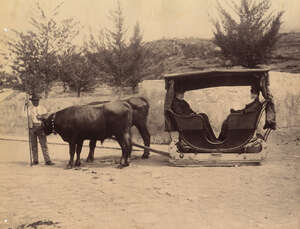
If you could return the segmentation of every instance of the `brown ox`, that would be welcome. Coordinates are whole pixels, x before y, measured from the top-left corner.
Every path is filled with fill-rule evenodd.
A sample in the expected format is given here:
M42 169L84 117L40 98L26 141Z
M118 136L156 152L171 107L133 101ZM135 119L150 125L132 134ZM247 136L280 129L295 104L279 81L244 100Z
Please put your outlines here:
M149 110L149 104L147 100L145 98L141 97L133 97L119 101L121 102L128 103L132 107L133 113L132 121L132 125L136 127L140 134L144 142L144 145L148 147L150 146L150 135L147 126L147 121ZM87 158L87 162L93 162L94 160L94 153L96 145L96 140L91 140L89 145L90 149L89 154ZM104 101L106 102L92 102L87 105L100 106L108 102L109 101ZM142 158L145 159L149 158L150 153L148 149L145 149Z
M107 138L114 136L122 149L122 156L120 162L120 167L129 166L128 158L131 153L131 144L130 129L132 125L132 117L133 113L132 108L128 103L119 101L107 103L102 106L85 105L81 106L74 106L66 108L50 115L47 119L43 120L43 127L46 134L57 133L61 136L63 140L69 143L69 149L70 159L67 168L72 168L73 164L75 150L77 155L75 166L80 166L80 154L82 149L83 141L87 139L95 142L99 139L102 143Z

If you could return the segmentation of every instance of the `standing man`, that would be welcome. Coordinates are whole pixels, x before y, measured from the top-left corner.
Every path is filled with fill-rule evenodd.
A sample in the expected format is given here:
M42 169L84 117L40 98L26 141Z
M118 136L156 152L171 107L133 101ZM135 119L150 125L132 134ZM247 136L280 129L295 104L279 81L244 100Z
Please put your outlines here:
M30 99L33 106L28 107L29 121L29 134L31 142L31 147L33 158L33 165L37 165L39 163L38 160L38 151L37 138L39 139L45 162L45 164L50 166L55 164L50 160L50 159L48 151L47 140L46 136L42 128L41 123L42 125L41 118L47 114L47 110L41 105L39 105L39 97L36 95L34 93Z

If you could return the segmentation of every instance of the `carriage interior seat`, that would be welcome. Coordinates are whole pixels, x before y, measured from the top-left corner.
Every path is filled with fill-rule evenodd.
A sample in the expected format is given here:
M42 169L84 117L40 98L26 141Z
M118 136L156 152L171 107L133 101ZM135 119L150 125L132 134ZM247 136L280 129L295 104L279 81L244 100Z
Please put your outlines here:
M180 140L190 147L194 149L198 152L210 152L214 151L231 152L238 152L242 150L243 146L247 144L252 138L258 125L262 115L265 109L267 102L263 102L260 110L256 112L248 113L244 114L238 113L231 113L228 117L228 133L224 141L219 141L215 136L212 130L208 132L206 126L205 122L210 122L204 118L203 114L181 115L176 114L172 110L168 110L169 116L180 135Z
M195 131L199 130L203 131L206 130L205 132L207 137L209 141L217 141L217 136L216 138L215 134L212 129L206 114L202 113L197 114L181 115L177 114L173 111L169 109L170 116L176 127L177 131L181 132L184 131ZM208 127L210 128L204 128L206 127L204 126Z

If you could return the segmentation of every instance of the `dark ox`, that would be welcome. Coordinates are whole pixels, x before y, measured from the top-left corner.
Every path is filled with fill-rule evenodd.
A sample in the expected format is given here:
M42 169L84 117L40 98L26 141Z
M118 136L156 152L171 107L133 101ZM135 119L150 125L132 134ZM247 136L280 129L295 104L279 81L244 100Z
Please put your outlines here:
M132 125L132 118L133 112L131 107L128 103L119 101L107 103L102 106L85 105L81 106L74 106L66 108L50 115L47 119L43 120L43 127L46 134L57 133L61 136L63 140L69 143L69 149L70 159L67 168L73 168L73 164L75 150L77 155L75 166L80 166L80 155L84 139L85 140L91 140L95 142L99 139L102 143L107 138L114 136L122 150L122 156L120 162L120 167L129 166L128 158L131 153L131 144L130 129Z
M141 97L133 97L126 99L120 101L122 102L128 103L132 107L133 113L132 121L132 125L136 127L140 134L144 142L144 145L148 147L150 146L150 135L147 126L147 119L149 111L149 104L147 100L145 98ZM91 140L89 145L90 149L89 154L87 158L87 162L91 162L94 161L94 153L96 145L96 140ZM142 158L146 159L149 158L149 150L145 148ZM109 101L104 101L106 102L94 102L87 104L90 105L102 105L108 102Z

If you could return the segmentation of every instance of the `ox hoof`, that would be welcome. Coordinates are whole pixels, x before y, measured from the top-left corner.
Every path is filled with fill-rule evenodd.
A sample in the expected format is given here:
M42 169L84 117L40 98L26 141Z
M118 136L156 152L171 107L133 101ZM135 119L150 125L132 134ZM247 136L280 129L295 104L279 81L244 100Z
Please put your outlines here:
M122 169L129 166L128 162L127 164L119 164L117 168Z
M77 167L79 167L81 164L81 162L76 162L75 165Z
M87 157L86 162L90 163L94 162L94 159L92 158L88 158Z
M149 159L149 155L151 155L149 153L145 154L145 152L142 156L142 159Z
M66 167L66 169L72 169L74 167L70 164L69 163Z

